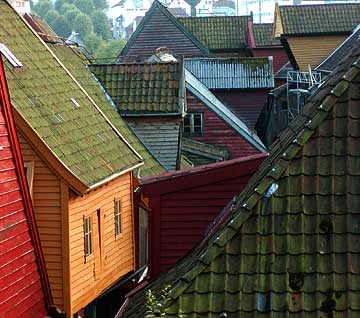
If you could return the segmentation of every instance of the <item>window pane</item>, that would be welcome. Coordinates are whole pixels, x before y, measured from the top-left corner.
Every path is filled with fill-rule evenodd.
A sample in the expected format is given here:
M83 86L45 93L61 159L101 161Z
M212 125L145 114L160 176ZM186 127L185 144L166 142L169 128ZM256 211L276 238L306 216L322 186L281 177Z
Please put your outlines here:
M184 119L184 133L190 133L191 131L191 115L186 115L186 117Z

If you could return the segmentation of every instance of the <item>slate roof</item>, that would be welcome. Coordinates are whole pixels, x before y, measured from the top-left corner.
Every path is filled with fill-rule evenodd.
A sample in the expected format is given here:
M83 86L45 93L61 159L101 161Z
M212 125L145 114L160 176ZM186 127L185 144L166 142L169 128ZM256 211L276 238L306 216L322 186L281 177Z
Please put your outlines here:
M253 34L255 42L256 47L266 47L277 46L281 46L281 43L279 39L275 39L273 35L273 23L269 23L255 24L256 23L252 24Z
M316 65L315 70L330 73L336 69L339 63L357 43L360 35L360 23L354 30L350 36L335 50L334 49L333 53L329 56L317 66Z
M88 187L93 186L102 181L126 170L141 164L142 160L110 124L107 119L76 82L70 76L48 49L26 25L22 19L6 1L0 0L0 41L5 44L24 66L17 69L5 60L5 70L12 103L16 109L62 164ZM80 107L75 105L72 100L76 101Z
M341 4L330 4L308 5L286 6L279 6L279 10L283 29L283 34L287 35L304 34L338 33L350 33L355 26L360 22L360 3L343 3Z
M247 25L250 18L249 16L222 16L218 17L200 17L176 18L193 36L208 47L210 51L223 50L233 50L246 48L246 41Z
M90 69L98 79L111 97L122 115L168 114L181 114L183 110L184 77L182 63L170 62L168 63L139 63L117 64L98 64L90 65Z
M109 97L101 87L100 83L96 79L87 68L89 61L83 54L79 48L58 44L48 44L51 49L60 59L71 73L89 94L113 124L126 139L136 151L140 154L144 161L144 165L140 169L140 176L145 176L156 175L165 172L166 170L150 153L132 131L116 110L116 105L112 106L112 102Z
M360 313L360 199L360 150L360 46L358 42L351 54L342 61L332 77L320 87L317 93L311 96L301 112L271 147L269 157L265 160L242 193L225 209L229 214L228 218L219 222L201 244L174 267L145 288L157 293L166 284L171 284L170 299L165 305L167 317L178 317L180 310L185 317L218 317L223 312L229 317L326 317L358 317ZM144 290L131 297L124 317L140 317L144 311Z

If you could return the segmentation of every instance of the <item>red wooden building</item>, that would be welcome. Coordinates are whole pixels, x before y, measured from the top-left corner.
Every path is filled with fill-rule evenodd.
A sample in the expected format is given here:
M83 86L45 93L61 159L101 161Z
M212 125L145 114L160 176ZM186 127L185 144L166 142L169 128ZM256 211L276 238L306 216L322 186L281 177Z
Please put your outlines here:
M18 139L16 131L2 63L0 60L0 318L40 318L49 317L49 312L55 309L52 305L52 297L40 244L33 210Z
M247 45L251 50L253 57L266 57L271 56L273 60L274 73L278 72L278 70L288 62L288 57L286 52L279 39L276 39L273 35L273 23L269 23L255 24L249 21L247 31Z
M258 154L252 156L191 168L175 172L166 173L159 176L144 178L141 186L142 196L148 199L149 213L149 273L152 278L160 272L166 270L174 264L200 241L211 223L221 210L233 199L234 195L242 190L267 154Z

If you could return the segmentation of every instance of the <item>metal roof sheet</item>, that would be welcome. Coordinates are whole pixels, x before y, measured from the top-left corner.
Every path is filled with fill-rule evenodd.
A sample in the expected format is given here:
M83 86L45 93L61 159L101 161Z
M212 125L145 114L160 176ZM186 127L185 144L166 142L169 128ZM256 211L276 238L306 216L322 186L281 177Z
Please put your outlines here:
M238 89L261 88L270 88L274 87L274 81L272 57L259 58L255 58L189 58L184 60L186 69L188 70L194 75L206 86L210 89Z

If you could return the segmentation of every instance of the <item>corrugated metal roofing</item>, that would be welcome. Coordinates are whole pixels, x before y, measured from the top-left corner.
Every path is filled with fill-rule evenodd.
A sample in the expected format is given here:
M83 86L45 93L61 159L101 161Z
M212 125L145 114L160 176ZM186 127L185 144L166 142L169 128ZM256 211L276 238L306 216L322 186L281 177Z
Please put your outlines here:
M194 75L205 85L210 89L238 89L261 88L270 88L274 87L274 83L272 59L270 56L265 58L193 58L185 59L184 61L186 69L190 71Z

